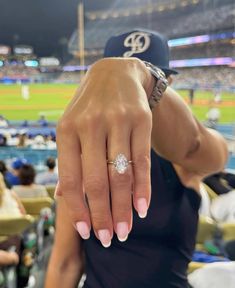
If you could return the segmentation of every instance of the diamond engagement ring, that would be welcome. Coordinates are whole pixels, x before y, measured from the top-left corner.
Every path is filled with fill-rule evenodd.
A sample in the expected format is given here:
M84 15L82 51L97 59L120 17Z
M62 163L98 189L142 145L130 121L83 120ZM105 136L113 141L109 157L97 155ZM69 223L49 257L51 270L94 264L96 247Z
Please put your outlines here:
M119 174L124 174L128 167L132 162L131 160L127 160L127 158L122 154L118 154L115 160L113 161L109 161L108 159L107 163L109 164L113 164L116 170Z

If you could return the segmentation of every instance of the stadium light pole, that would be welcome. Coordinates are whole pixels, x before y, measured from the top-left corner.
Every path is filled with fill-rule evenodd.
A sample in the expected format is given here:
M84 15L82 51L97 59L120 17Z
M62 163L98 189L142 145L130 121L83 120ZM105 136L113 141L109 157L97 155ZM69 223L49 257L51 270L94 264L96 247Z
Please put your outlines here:
M79 53L80 61L80 66L85 66L85 53L84 36L84 0L79 0L78 11L78 31L79 35L78 40ZM82 69L80 72L80 76L82 77L84 76L84 72Z

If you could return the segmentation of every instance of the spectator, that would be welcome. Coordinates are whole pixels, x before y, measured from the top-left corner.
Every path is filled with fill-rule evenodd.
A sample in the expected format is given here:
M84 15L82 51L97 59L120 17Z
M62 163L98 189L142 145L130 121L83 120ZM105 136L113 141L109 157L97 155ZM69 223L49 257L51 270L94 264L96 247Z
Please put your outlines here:
M45 117L45 115L41 115L38 121L38 124L42 127L47 127L48 126L48 122Z
M7 146L7 139L5 135L0 134L0 146L3 147Z
M49 135L45 137L46 148L49 149L53 150L56 149L56 143L53 139L53 136L51 135Z
M222 178L227 182L227 186L228 185L234 189L235 189L235 174L226 172L225 172L223 173L222 174Z
M1 128L5 128L9 126L8 123L8 122L1 114L0 116L0 126Z
M18 139L19 141L17 147L22 148L24 148L28 146L28 138L26 133L23 133L19 135Z
M32 149L46 149L46 144L43 136L41 135L37 135L34 139L31 146Z
M32 165L28 164L23 164L19 171L19 173L20 185L14 186L14 190L20 198L27 198L42 197L46 197L49 195L48 194L45 187L41 185L38 185L34 183L36 173L34 168Z
M219 195L224 194L229 192L235 188L235 187L230 186L228 181L226 181L228 176L228 178L232 176L229 175L233 175L234 178L235 176L232 174L231 174L224 172L217 172L219 173L215 173L207 177L203 180L205 184L207 184L215 193Z
M58 180L58 175L55 171L56 163L54 158L50 157L46 160L46 163L45 163L48 168L48 171L41 173L39 173L36 177L36 181L35 181L37 184L46 185L56 184Z
M0 172L0 216L6 217L22 216L20 215L25 214L25 210L17 195L12 191L7 189L7 188L4 181L3 175Z
M20 183L19 176L19 170L22 166L22 165L27 163L27 160L23 158L16 158L12 163L12 170L7 173L6 177L6 181L12 186L21 184Z
M25 127L26 128L30 126L29 123L29 121L28 120L24 120L21 125L21 127Z

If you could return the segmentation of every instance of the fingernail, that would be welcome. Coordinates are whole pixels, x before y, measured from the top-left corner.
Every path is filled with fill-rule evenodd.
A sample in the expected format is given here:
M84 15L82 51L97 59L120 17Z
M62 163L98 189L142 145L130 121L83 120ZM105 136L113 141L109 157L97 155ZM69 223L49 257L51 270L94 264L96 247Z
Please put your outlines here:
M123 242L127 240L128 236L128 223L126 222L121 222L117 223L117 236L119 240L119 241Z
M145 218L147 216L147 212L148 208L147 202L145 198L139 198L137 201L137 208L138 214L140 218Z
M90 230L86 222L84 222L80 221L82 222L77 222L76 224L76 228L81 237L85 240L89 239L90 235Z
M111 236L109 230L105 229L101 230L98 230L98 233L99 239L104 247L107 248L111 245Z

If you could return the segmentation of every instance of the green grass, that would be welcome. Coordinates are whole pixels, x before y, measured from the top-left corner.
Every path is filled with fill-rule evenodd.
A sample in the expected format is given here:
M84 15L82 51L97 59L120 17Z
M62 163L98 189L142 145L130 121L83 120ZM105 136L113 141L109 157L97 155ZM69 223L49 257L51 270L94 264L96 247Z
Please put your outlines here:
M221 104L217 105L213 104L214 94L210 91L196 91L195 94L195 101L196 103L194 105L190 106L193 113L198 119L202 121L206 120L206 115L209 110L211 106L215 106L219 108L221 113L221 116L220 123L230 123L235 122L235 93L223 92L221 93L222 97L222 101ZM183 98L188 102L188 91L178 91ZM198 104L197 101L204 101L203 105L199 102Z
M22 120L26 119L31 120L37 120L40 114L45 114L48 120L55 121L59 118L68 103L74 94L74 93L78 85L68 84L29 84L30 95L30 99L26 100L22 99L21 92L21 85L0 85L0 113L10 120ZM193 112L199 120L206 120L206 114L208 111L214 96L212 92L198 91L195 94L196 103L191 107ZM235 94L226 92L222 92L222 98L223 102L219 107L221 111L221 123L228 123L235 122L235 103L232 107L232 101L235 101ZM188 91L180 91L180 93L184 99L188 100ZM204 101L203 106L200 101Z
M48 120L57 120L63 112L64 108L72 97L78 85L60 84L33 84L29 86L30 96L29 100L24 100L21 95L21 85L0 85L0 113L4 115L7 119L12 120L20 120L24 119L33 120L37 120L40 114L45 114Z

